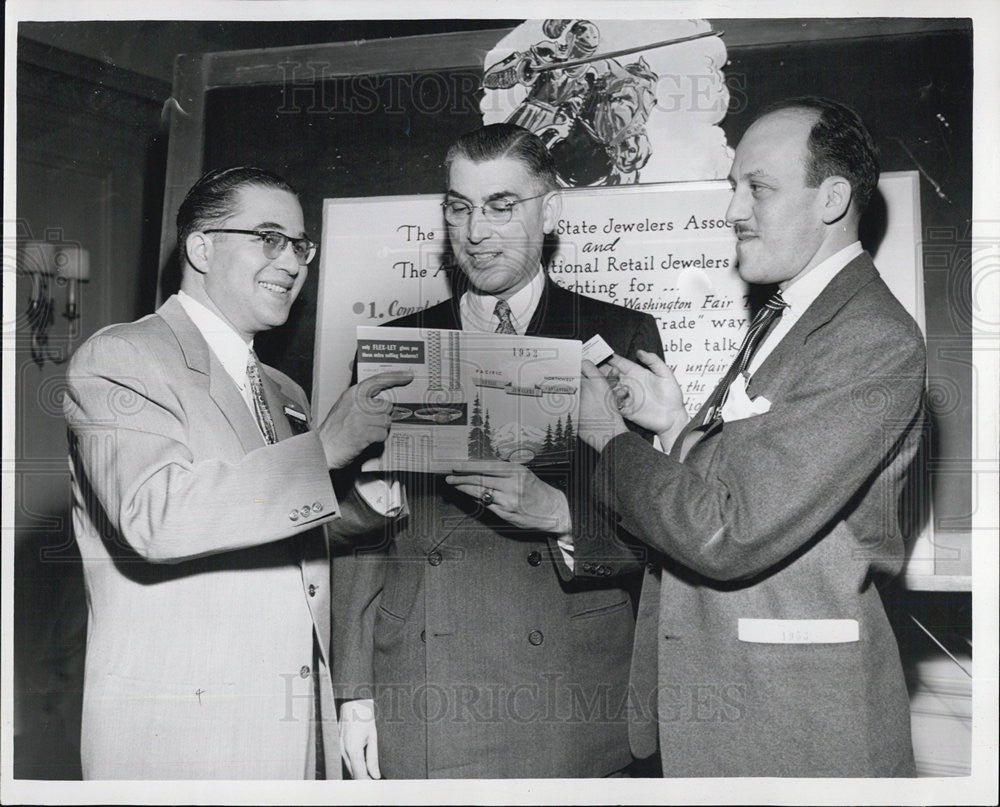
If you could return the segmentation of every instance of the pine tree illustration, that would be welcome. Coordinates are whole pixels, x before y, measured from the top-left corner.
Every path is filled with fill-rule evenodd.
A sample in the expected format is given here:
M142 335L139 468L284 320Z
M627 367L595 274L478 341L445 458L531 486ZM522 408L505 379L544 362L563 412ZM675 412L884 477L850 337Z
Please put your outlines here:
M560 452L565 450L563 425L561 417L558 418L553 438L553 447L555 451Z
M573 451L575 446L575 432L571 414L567 413L566 425L564 431L564 447L566 451Z
M551 422L546 427L546 431L542 448L543 453L547 453L553 449L553 432Z
M481 427L483 422L481 415L481 405L478 393L477 393L474 399L473 410L470 422L473 427Z
M480 399L477 393L474 399L473 408L470 423L470 427L468 441L468 455L470 459L478 459L483 458L484 443L483 422L481 411Z
M489 411L484 406L485 416L483 430L483 440L484 458L494 459L497 455L493 443L492 428L490 424Z

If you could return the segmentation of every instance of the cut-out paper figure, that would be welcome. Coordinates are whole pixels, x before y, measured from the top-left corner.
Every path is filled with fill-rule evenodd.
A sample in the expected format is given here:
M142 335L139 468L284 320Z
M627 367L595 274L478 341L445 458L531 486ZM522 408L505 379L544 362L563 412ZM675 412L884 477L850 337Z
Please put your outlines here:
M560 182L567 186L614 185L642 182L724 178L733 156L717 123L724 116L729 97L721 70L727 56L721 40L705 21L603 21L550 19L525 22L506 37L486 56L483 85L485 92L482 104L484 123L505 121L525 127L540 136L556 159Z

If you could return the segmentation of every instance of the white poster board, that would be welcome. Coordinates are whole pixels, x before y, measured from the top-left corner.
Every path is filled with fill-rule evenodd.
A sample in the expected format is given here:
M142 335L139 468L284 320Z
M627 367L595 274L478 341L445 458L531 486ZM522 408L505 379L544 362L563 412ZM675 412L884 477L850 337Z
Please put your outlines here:
M557 228L559 246L548 265L551 278L565 288L653 314L659 322L667 363L675 370L691 414L697 410L731 362L747 325L747 287L735 272L735 238L724 220L731 193L725 180L563 190L563 212ZM325 413L350 382L357 325L380 325L450 297L446 268L447 236L438 195L326 199L324 205L313 397L314 410ZM879 186L887 211L887 225L874 258L885 281L923 329L924 315L917 172L883 173Z

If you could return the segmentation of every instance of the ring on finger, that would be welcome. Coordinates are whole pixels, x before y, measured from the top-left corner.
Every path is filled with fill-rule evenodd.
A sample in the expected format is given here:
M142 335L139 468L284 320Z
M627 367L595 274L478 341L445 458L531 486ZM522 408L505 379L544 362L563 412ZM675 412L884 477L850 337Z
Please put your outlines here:
M483 505L487 507L493 504L495 499L493 490L490 488L484 488L480 496L480 500Z

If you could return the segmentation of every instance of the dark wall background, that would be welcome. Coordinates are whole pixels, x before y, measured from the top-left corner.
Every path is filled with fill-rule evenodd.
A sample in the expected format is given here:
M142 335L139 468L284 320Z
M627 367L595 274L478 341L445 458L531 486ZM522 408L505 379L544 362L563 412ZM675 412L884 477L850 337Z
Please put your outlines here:
M52 284L56 305L48 346L49 358L39 366L31 357L29 326L25 317L32 284L28 276L17 271L15 313L5 312L4 324L15 323L14 350L2 358L16 363L14 554L14 775L29 778L79 778L79 731L83 653L87 616L79 552L72 538L66 432L61 410L66 358L93 332L113 322L129 321L152 308L155 297L157 256L166 158L165 132L160 129L160 106L171 90L168 84L21 39L18 48L17 123L17 222L4 222L4 244L23 239L80 244L90 253L90 278L79 290L80 319L69 321L63 317L67 290L57 282ZM13 279L4 265L5 285Z

